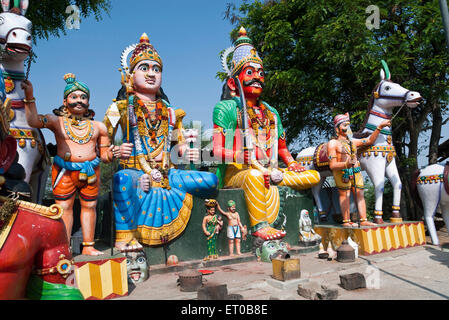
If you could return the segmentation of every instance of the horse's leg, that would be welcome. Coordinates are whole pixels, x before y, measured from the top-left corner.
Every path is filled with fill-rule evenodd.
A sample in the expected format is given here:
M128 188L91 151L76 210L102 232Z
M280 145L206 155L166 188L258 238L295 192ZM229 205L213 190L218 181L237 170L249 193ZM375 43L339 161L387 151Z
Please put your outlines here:
M447 231L449 232L449 195L445 190L443 185L441 188L440 186L441 192L441 196L440 205L442 212L443 219L445 223Z
M425 184L417 186L419 195L422 201L423 205L424 212L424 216L429 234L434 245L439 245L439 241L436 230L434 220L434 215L439 203L440 197L440 184Z
M374 186L375 196L375 200L374 223L379 224L383 224L384 222L382 218L383 212L383 206L382 208L383 200L384 185L385 173L385 159L381 158L381 155L375 158L372 154L369 158L365 159L362 166L366 171L372 182Z
M392 213L392 218L399 219L401 218L400 209L401 192L402 186L401 180L397 169L396 163L394 157L393 159L386 167L386 175L390 182L393 188L393 200L392 209L393 209Z
M323 206L320 197L320 192L323 184L326 178L325 177L321 177L319 184L313 187L312 188L312 192L319 214L320 222L326 222L327 220L327 211L326 213L323 209Z

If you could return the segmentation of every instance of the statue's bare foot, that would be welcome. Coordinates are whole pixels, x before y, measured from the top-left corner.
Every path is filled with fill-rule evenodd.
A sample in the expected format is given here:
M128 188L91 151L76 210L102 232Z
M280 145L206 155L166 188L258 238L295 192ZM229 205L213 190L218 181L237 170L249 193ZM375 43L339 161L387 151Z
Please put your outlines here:
M133 239L128 242L116 242L115 247L121 252L126 252L139 251L143 249L142 245L135 239Z
M270 227L266 227L257 231L252 234L254 237L259 237L266 241L269 240L273 240L282 239L286 234L286 232L282 230L278 230L274 228Z
M96 249L92 246L84 246L81 253L83 255L97 256L105 254L102 252Z
M379 224L375 223L368 221L363 221L359 224L362 226L376 226Z

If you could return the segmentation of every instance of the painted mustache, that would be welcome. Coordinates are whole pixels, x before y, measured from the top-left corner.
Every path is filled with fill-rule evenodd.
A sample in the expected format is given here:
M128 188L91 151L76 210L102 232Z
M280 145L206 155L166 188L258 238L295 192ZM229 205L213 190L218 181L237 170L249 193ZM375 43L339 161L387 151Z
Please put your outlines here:
M246 86L250 86L255 83L258 83L262 88L263 89L265 85L264 84L264 83L257 79L252 79L248 81L243 81L243 85Z
M81 102L78 102L74 103L69 103L68 106L72 108L77 107L75 106L79 105L84 108L87 109L88 107L88 105Z

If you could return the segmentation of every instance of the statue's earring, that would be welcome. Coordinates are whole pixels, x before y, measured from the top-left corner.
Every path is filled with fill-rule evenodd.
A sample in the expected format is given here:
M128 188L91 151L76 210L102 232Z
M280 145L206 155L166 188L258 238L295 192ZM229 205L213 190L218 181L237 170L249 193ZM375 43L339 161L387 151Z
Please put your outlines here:
M231 96L234 97L236 96L236 92L233 90L231 90L230 93Z

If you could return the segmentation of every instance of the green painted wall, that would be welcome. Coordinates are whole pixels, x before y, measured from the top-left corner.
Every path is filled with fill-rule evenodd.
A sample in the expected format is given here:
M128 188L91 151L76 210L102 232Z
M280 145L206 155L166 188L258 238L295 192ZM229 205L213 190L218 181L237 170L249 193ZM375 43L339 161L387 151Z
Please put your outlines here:
M183 234L174 241L169 244L168 256L173 254L179 257L179 261L195 260L204 258L207 254L207 247L206 238L202 231L202 220L206 213L204 203L204 199L194 198L193 206L190 220ZM284 213L286 217L285 229L288 233L284 240L292 245L297 245L299 232L298 227L299 217L301 209L307 209L312 215L313 207L313 198L310 190L302 192L298 192L286 187L279 187L281 199L281 217ZM109 245L110 241L111 227L111 208L108 195L99 198L97 210L96 237L97 241ZM239 189L221 189L218 194L217 199L224 210L227 209L227 202L232 199L236 202L237 211L239 212L242 224L247 226L250 231L250 225L248 217L246 204L243 197L243 190ZM151 265L165 263L165 257L163 247L145 247L146 252ZM218 237L218 249L219 255L224 256L229 254L228 247L228 240L226 235L227 219L223 217L224 225ZM76 200L74 210L74 225L72 234L76 232L80 227L79 218L79 204ZM241 252L252 252L252 237L249 235L246 241L242 241ZM50 205L53 201L47 200L44 205ZM284 222L284 218L280 220L281 224Z

